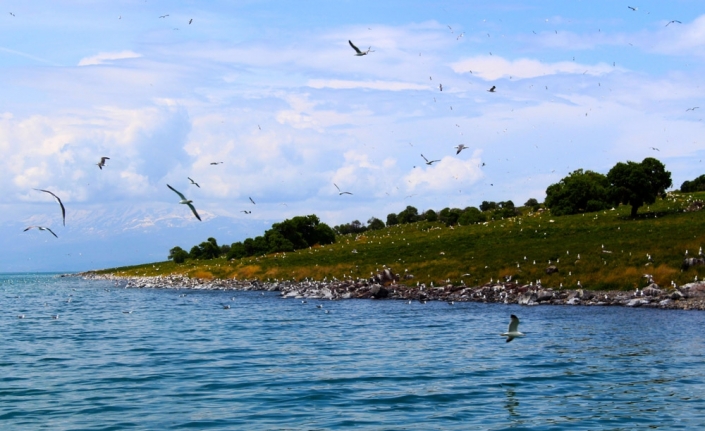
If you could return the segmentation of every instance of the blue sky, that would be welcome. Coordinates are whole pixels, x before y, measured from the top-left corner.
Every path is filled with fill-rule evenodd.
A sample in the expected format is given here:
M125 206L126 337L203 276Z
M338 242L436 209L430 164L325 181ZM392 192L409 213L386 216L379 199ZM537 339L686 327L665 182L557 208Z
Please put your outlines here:
M411 204L420 210L478 206L483 200L524 202L531 197L543 200L546 187L579 167L605 173L617 162L656 156L671 171L675 187L704 173L705 137L705 8L701 1L383 1L89 1L18 1L4 1L0 16L0 78L4 84L0 104L0 209L0 271L71 271L163 260L172 246L189 248L211 236L227 244L260 234L273 223L298 215L316 214L329 225L395 214ZM204 221L199 222L166 186L167 182L193 200ZM68 211L64 228L57 202L34 188L49 189L61 197ZM29 225L49 226L60 238L34 229L22 232ZM347 40L372 53L357 58ZM420 154L441 161L426 167ZM102 156L110 157L102 171L96 165ZM354 194L339 196L334 184ZM455 145L470 147L456 156Z

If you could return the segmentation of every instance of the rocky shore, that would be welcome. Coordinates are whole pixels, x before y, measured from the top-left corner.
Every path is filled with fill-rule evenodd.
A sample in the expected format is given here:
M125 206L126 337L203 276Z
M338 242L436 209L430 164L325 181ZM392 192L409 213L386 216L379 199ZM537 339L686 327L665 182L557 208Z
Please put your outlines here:
M530 305L560 305L617 306L693 310L705 310L705 282L696 282L664 289L653 283L644 288L633 291L594 291L586 289L553 289L531 284L527 285L510 282L495 282L473 287L461 285L428 286L424 284L408 285L399 282L399 277L388 268L371 278L362 280L286 281L265 282L257 280L217 279L200 279L177 275L146 277L123 277L110 274L104 275L91 272L74 274L87 279L102 279L113 280L122 288L161 288L207 290L246 290L279 291L282 298L314 298L331 300L352 299L376 299L459 302L470 301L474 302Z

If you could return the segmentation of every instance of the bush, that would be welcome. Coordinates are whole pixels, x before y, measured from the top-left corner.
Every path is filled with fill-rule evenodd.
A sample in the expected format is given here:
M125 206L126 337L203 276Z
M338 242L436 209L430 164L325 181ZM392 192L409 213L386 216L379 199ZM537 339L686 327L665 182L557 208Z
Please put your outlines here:
M419 220L418 209L412 206L408 206L397 215L398 222L401 224L413 223Z
M430 210L430 209L423 213L422 218L427 221L432 222L434 222L438 220L438 214L433 210Z
M485 222L486 218L485 214L477 208L473 207L467 207L458 219L458 223L462 225L466 225Z
M377 230L381 229L385 227L385 223L381 220L377 218L373 217L367 221L367 228L370 230Z
M185 250L178 246L176 246L170 250L168 258L169 260L173 260L176 264L184 263L186 259L189 255Z
M396 214L394 213L390 213L389 215L388 213L386 224L387 226L391 226L399 224L399 220Z

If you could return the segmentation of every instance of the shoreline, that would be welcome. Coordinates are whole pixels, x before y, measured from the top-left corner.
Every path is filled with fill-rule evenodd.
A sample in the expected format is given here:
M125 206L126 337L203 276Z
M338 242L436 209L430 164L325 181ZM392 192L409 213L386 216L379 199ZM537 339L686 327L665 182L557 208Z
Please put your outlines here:
M398 277L387 269L367 280L301 281L285 281L265 282L258 280L216 279L199 279L180 275L129 277L89 272L60 275L80 277L84 279L126 281L123 288L148 288L209 290L278 291L282 299L324 299L328 300L361 299L422 301L471 302L514 304L530 306L544 305L619 306L687 310L705 310L705 281L690 283L665 290L654 283L635 291L595 291L584 289L553 289L531 284L523 285L510 282L495 282L473 287L462 285L427 286L423 284L412 286L398 283Z

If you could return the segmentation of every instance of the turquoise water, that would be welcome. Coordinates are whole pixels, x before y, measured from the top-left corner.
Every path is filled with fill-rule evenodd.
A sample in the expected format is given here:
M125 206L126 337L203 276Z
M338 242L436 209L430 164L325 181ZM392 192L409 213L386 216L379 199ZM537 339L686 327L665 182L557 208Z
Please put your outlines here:
M526 307L468 303L414 303L364 300L328 301L280 299L276 293L121 289L106 281L87 281L43 275L1 275L0 282L2 344L0 350L0 428L4 430L47 429L55 430L194 429L291 430L462 430L695 429L705 426L705 339L703 332L705 313L677 311L599 307ZM511 313L518 315L526 337L507 343L498 334L506 329Z

